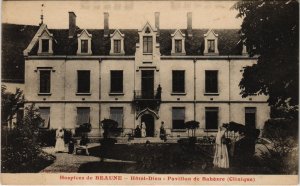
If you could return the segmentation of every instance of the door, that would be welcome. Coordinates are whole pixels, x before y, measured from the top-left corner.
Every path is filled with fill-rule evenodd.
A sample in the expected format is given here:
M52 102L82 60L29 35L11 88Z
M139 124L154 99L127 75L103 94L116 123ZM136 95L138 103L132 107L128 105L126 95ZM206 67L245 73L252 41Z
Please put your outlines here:
M142 70L142 76L141 85L142 91L141 89L142 97L142 98L149 99L153 99L154 97L154 71L152 70Z
M150 114L146 114L142 116L141 119L141 123L144 122L146 126L146 136L149 137L154 137L154 117Z

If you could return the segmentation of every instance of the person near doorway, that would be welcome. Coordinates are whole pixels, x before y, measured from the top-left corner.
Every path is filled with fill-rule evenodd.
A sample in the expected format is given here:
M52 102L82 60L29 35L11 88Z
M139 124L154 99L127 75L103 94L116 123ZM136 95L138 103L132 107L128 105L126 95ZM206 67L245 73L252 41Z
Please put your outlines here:
M218 130L218 132L216 138L215 147L215 151L213 163L215 167L222 168L229 168L229 158L228 154L227 145L223 142L225 142L225 134L226 130L224 127L220 126Z
M160 130L160 139L166 141L166 132L164 127L164 123L162 120Z
M64 137L64 129L63 131L62 127L59 127L56 132L56 141L55 148L55 152L63 152L65 150Z
M141 130L139 126L140 125L137 125L135 131L135 137L140 138L141 136Z
M146 126L145 122L142 122L141 125L141 137L146 137Z

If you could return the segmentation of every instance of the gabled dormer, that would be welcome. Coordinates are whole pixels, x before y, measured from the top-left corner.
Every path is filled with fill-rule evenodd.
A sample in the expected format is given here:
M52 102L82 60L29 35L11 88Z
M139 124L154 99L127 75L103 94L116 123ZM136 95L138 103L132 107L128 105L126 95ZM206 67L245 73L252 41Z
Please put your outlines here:
M121 33L117 28L113 33L114 34L110 34L111 42L110 56L111 55L123 55L125 54L124 47L124 37L125 35Z
M38 38L39 47L38 48L38 55L52 55L53 53L53 34L50 33L47 27L46 25L39 35Z
M181 30L177 29L172 35L171 33L172 41L172 47L171 54L174 55L184 55L186 54L185 49L185 34L182 33Z
M78 42L77 55L92 55L91 46L91 44L92 34L89 34L87 30L85 29L79 34L77 34Z
M205 34L204 35L204 45L205 43L204 51L204 55L217 55L219 54L218 47L218 34L217 34L211 29Z
M141 46L143 54L147 55L148 54L153 54L154 48L159 47L159 43L158 45L156 42L157 29L151 26L149 22L147 22L142 29L139 30L140 44L137 45L137 47L139 47Z

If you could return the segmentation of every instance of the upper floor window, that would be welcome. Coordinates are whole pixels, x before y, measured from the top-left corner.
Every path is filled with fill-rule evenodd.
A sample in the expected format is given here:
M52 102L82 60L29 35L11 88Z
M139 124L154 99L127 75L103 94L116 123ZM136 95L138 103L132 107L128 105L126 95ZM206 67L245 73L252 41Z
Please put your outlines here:
M111 71L111 88L110 92L113 93L123 93L123 71L119 70L113 70L115 71Z
M172 125L173 129L185 129L185 124L184 126L185 120L185 108L183 107L173 107L172 110Z
M49 128L50 124L50 107L40 107L39 110L40 116L43 120L43 121L39 126L39 128Z
M246 107L245 110L245 125L251 127L255 128L256 126L256 108L254 107Z
M218 93L218 71L214 70L206 70L205 73L205 93Z
M208 43L208 52L210 53L214 53L215 51L215 40L208 40L207 43L208 41L207 45Z
M86 39L82 39L81 42L81 53L88 53L88 40Z
M218 128L218 114L219 110L218 107L206 107L205 110L205 119L206 129L213 129L217 130Z
M40 91L38 92L43 93L50 93L51 89L51 70L41 70L39 71L40 75Z
M90 108L88 107L78 107L77 110L77 125L81 125L85 123L90 123Z
M153 40L152 36L144 36L143 39L143 53L152 53L153 51Z
M114 40L114 53L121 53L121 40Z
M77 71L77 79L78 77L77 86L77 93L90 93L90 71L88 70L79 70L81 71Z
M118 122L118 128L122 128L123 126L123 108L121 107L111 107L110 110L110 119L114 120Z
M181 53L182 51L182 40L177 39L176 41L175 39L175 53Z
M172 71L172 92L177 93L184 93L185 91L185 71L181 70L176 70Z
M42 52L44 53L48 53L49 51L49 39L42 39Z

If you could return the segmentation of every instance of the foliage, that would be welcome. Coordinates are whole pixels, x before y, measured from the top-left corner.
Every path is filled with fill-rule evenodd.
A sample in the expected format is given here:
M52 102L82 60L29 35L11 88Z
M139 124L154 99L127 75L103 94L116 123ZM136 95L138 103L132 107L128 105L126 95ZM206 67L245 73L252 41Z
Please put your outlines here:
M46 147L55 146L56 138L56 129L40 129L38 135L38 140L40 144L42 147Z
M7 143L2 148L2 168L1 166L3 172L21 172L23 171L28 172L33 171L31 166L35 163L32 162L40 162L45 156L41 151L38 139L38 127L43 120L39 116L36 108L32 105L25 108L25 115L23 121L17 122L14 128L8 131L8 136L7 134L8 139Z
M191 131L192 129L192 137L195 137L195 132L198 127L199 129L199 125L200 123L196 121L192 120L193 121L189 121L185 122L185 128L189 129L188 130L188 134L190 129Z
M91 130L91 124L89 123L86 123L79 125L79 127L75 128L75 135L78 136L83 135L81 134L89 133Z
M115 121L111 119L105 119L101 121L103 130L104 130L103 135L104 138L107 138L111 136L109 135L117 131L118 123Z
M241 28L241 39L247 47L248 51L251 56L258 55L258 63L251 66L245 67L242 79L239 86L242 90L241 93L243 97L246 97L253 94L264 94L269 96L268 100L269 104L277 107L281 106L289 108L290 107L298 109L298 90L299 60L298 56L299 48L299 4L297 0L283 0L279 1L259 0L255 1L241 0L232 7L239 11L237 17L243 18L243 22Z
M19 109L22 107L23 107L24 102L24 98L23 91L18 88L16 89L15 93L11 93L6 91L6 89L7 89L5 85L1 85L1 122L3 123L11 121L14 117Z

